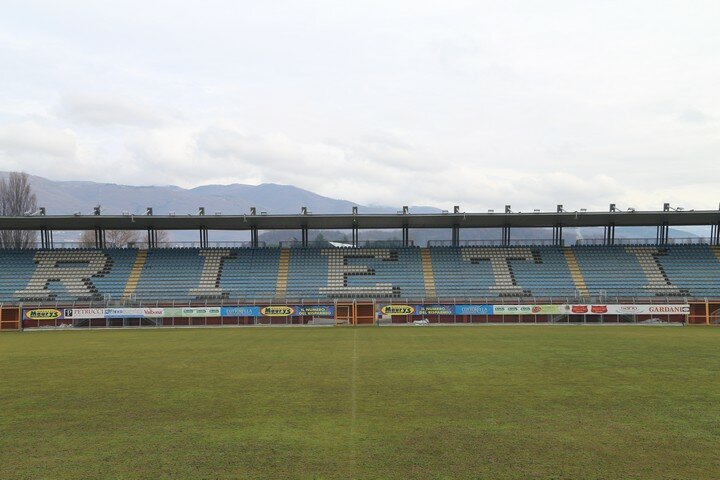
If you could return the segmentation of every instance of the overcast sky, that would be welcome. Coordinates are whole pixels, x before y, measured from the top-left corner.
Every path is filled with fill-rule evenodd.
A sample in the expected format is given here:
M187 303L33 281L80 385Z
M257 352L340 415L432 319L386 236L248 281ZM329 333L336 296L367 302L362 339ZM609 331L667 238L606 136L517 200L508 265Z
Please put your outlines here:
M209 183L283 183L366 204L453 206L478 211L511 203L515 210L552 209L557 202L571 209L619 207L660 208L665 201L688 208L717 208L720 197L720 1L708 1L354 1L59 1L3 1L0 10L0 170L20 170L54 179L78 179L118 183L193 186Z

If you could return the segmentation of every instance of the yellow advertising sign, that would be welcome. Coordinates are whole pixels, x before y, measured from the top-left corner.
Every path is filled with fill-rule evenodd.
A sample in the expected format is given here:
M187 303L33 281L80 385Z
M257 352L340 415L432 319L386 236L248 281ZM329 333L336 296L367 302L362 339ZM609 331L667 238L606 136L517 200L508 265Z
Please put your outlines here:
M264 316L289 316L293 315L294 311L293 307L287 306L266 306L261 309L261 314Z
M63 317L63 312L58 309L44 308L46 309L34 309L25 311L25 318L32 320L50 320L57 319Z
M381 313L384 315L412 315L415 311L415 307L408 305L386 305L381 308Z

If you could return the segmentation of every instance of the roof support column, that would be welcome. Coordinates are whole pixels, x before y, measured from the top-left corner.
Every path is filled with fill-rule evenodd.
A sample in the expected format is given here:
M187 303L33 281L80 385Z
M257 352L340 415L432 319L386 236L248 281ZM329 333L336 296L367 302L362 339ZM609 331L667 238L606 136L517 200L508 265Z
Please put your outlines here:
M509 224L505 224L502 228L502 237L501 244L504 246L510 246L511 228Z
M409 228L407 225L403 225L402 230L402 245L405 247L409 246Z
M356 248L359 246L359 230L357 222L356 217L358 213L358 207L353 205L352 210L353 219L352 232L352 246Z
M614 223L610 223L610 224L604 227L604 236L603 241L604 239L604 245L614 245L615 241L615 225Z
M452 227L452 236L451 245L454 247L458 247L460 242L460 228L458 224L454 224Z
M720 223L716 224L711 225L711 229L710 242L711 245L720 245Z
M209 241L208 228L205 226L201 226L199 230L200 236L200 247L203 248L207 248L209 243Z
M359 246L359 229L355 223L352 228L352 246L356 248Z
M259 234L258 227L254 226L250 228L251 238L251 247L256 249L259 245Z
M46 249L53 249L53 231L44 227L40 232L41 240L41 248Z
M95 229L95 247L98 249L103 249L105 248L106 240L106 233L104 229L98 227L96 228Z
M301 229L301 235L302 247L307 247L309 242L308 241L308 236L309 238L308 232L308 228L305 224Z
M562 224L556 224L553 228L553 245L563 245L563 228Z
M147 232L147 236L148 240L147 245L148 249L152 249L157 248L157 231L155 227L148 227Z
M668 222L663 222L662 224L658 225L656 239L656 243L660 245L664 245L668 243L669 237L669 229Z

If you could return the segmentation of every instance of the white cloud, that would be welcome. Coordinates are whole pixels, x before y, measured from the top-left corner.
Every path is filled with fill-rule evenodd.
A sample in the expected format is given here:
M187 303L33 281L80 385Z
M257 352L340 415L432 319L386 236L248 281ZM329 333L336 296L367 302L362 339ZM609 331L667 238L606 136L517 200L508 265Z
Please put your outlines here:
M49 156L69 159L74 158L77 152L77 142L75 134L70 129L53 127L30 122L18 123L20 124L0 125L0 150L8 156L19 157L25 157L35 155Z
M103 93L76 92L63 94L58 111L59 116L66 118L71 121L94 126L111 126L118 125L147 127L160 125L166 121L162 113L154 109L124 97Z

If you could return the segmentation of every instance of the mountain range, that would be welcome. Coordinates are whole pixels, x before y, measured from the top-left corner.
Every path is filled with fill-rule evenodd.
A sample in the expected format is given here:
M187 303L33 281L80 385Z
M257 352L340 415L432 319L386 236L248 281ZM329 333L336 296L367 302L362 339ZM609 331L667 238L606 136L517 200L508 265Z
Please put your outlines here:
M346 200L326 197L291 185L268 184L252 185L239 184L221 185L206 185L188 189L175 186L134 186L86 181L55 181L39 176L29 175L30 184L38 200L38 205L46 207L47 214L92 214L94 206L99 205L103 214L145 214L147 207L152 207L156 215L172 214L197 214L199 207L204 207L207 214L236 214L249 213L251 207L256 207L258 213L265 212L272 214L299 214L301 207L307 207L309 212L320 214L337 213L350 213L353 207L358 207L359 213L395 213L403 208L399 206L368 206ZM413 230L410 237L419 245L425 245L428 240L449 240L451 234L442 230ZM461 231L461 239L500 239L500 231L496 229L470 229ZM655 229L651 227L644 228L616 229L617 238L655 238ZM584 238L602 238L602 228L586 228L579 233L574 229L565 229L565 241L572 244L580 235ZM549 238L551 234L545 229L514 229L512 238L523 239ZM299 232L285 231L263 232L260 239L274 243L299 237ZM211 232L211 241L246 240L249 236L244 232ZM386 239L399 238L400 233L395 231L362 231L361 239ZM171 240L180 242L197 240L197 232L172 232ZM410 213L441 213L442 209L426 206L410 206ZM77 232L56 232L55 239L59 241L71 241L77 238ZM670 237L697 237L693 231L670 229ZM320 232L327 240L341 240L347 232ZM0 172L0 177L8 176L8 172Z

